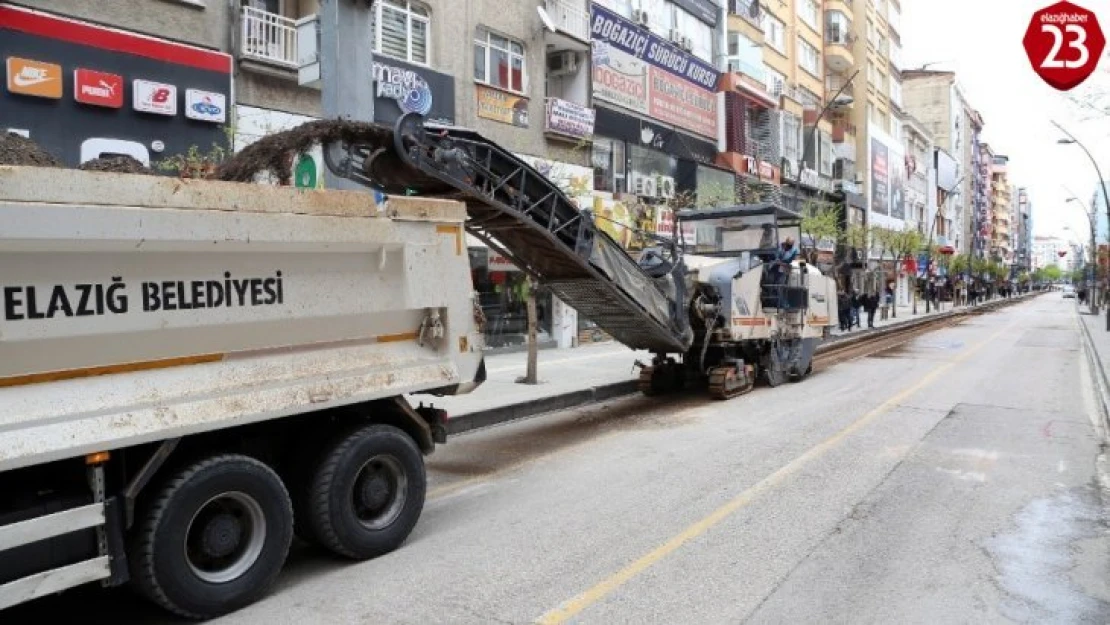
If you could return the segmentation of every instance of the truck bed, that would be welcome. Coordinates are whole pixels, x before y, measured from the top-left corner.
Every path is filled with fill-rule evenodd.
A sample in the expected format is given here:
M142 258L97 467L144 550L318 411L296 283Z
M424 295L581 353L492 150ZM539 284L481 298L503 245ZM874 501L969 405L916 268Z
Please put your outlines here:
M473 295L463 227L466 214L462 203L440 200L395 197L378 206L371 194L68 170L0 166L0 470L341 405L423 391L467 392L474 387L482 356L482 336L473 315Z

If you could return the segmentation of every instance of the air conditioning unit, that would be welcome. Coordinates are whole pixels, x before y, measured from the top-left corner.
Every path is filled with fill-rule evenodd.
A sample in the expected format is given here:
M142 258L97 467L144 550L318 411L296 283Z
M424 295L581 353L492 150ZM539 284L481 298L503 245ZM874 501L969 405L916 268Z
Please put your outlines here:
M638 24L643 26L647 26L651 23L647 11L639 9L634 9L632 14L632 18L634 22Z
M654 177L646 176L640 177L641 185L641 192L638 194L647 197L658 197L658 186Z
M572 51L564 51L549 55L547 61L547 72L549 76L558 76L574 74L578 71L577 54Z
M669 33L669 38L671 42L676 44L681 45L684 39L684 37L680 31L676 29L671 29Z
M665 176L659 176L658 188L660 196L667 199L673 199L675 195L675 181L673 177Z
M681 44L681 46L684 50L688 52L692 51L693 43L692 38L688 37L683 37Z

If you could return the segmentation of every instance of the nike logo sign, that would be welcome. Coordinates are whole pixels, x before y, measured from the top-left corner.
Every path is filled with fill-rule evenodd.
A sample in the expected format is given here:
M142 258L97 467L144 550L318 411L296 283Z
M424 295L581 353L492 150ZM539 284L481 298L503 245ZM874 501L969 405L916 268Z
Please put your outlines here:
M13 77L13 82L16 86L23 87L33 86L39 84L53 80L54 77L47 75L27 76L20 74Z

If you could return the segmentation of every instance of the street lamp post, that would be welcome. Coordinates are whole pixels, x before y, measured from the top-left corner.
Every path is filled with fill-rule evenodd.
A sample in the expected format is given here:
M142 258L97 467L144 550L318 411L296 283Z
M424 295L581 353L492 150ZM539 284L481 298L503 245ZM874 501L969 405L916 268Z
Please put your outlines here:
M1106 182L1096 161L1088 149L1079 141L1059 124L1054 121L1052 123L1062 132L1067 136L1067 138L1058 140L1058 144L1076 144L1082 149L1092 163L1098 177L1100 185L1106 205L1108 220L1110 220L1110 195L1107 194ZM1110 332L1110 307L1107 307L1106 330Z
M841 98L844 92L861 70L857 69L840 87L826 103L814 121L812 127L805 137L802 149L803 164L809 165L806 156L809 145L814 145L814 157L818 162L814 164L819 168L819 159L817 152L819 147L816 141L818 127L825 114L835 105L841 106L850 104L855 100L851 95ZM795 176L796 186L794 200L795 212L800 213L799 207L800 199L800 178L803 167L798 167ZM848 212L845 206L844 221L848 222ZM839 276L834 276L834 279L839 279Z
M1086 281L1089 285L1091 314L1097 315L1099 311L1096 294L1097 290L1097 264L1095 261L1097 253L1096 234L1096 218L1093 212L1088 212L1084 209L1083 211L1088 221L1089 229L1091 254L1087 264L1092 273L1086 275ZM1082 209L1083 202L1073 195L1066 200L1066 203L1077 202Z

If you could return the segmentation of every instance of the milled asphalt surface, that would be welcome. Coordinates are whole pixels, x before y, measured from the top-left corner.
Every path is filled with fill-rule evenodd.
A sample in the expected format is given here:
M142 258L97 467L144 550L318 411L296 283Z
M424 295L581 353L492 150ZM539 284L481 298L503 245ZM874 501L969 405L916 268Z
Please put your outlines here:
M365 564L339 562L309 548L297 548L274 593L256 605L214 622L232 624L376 623L532 623L562 606L569 623L982 623L1005 622L1102 623L1110 621L1110 583L1104 501L1097 463L1101 437L1072 301L1053 293L993 314L978 316L882 354L835 366L804 381L718 403L694 395L661 401L634 397L455 437L429 459L430 494L424 515L405 547ZM28 623L83 605L83 622L171 622L117 590L49 598L0 617Z

